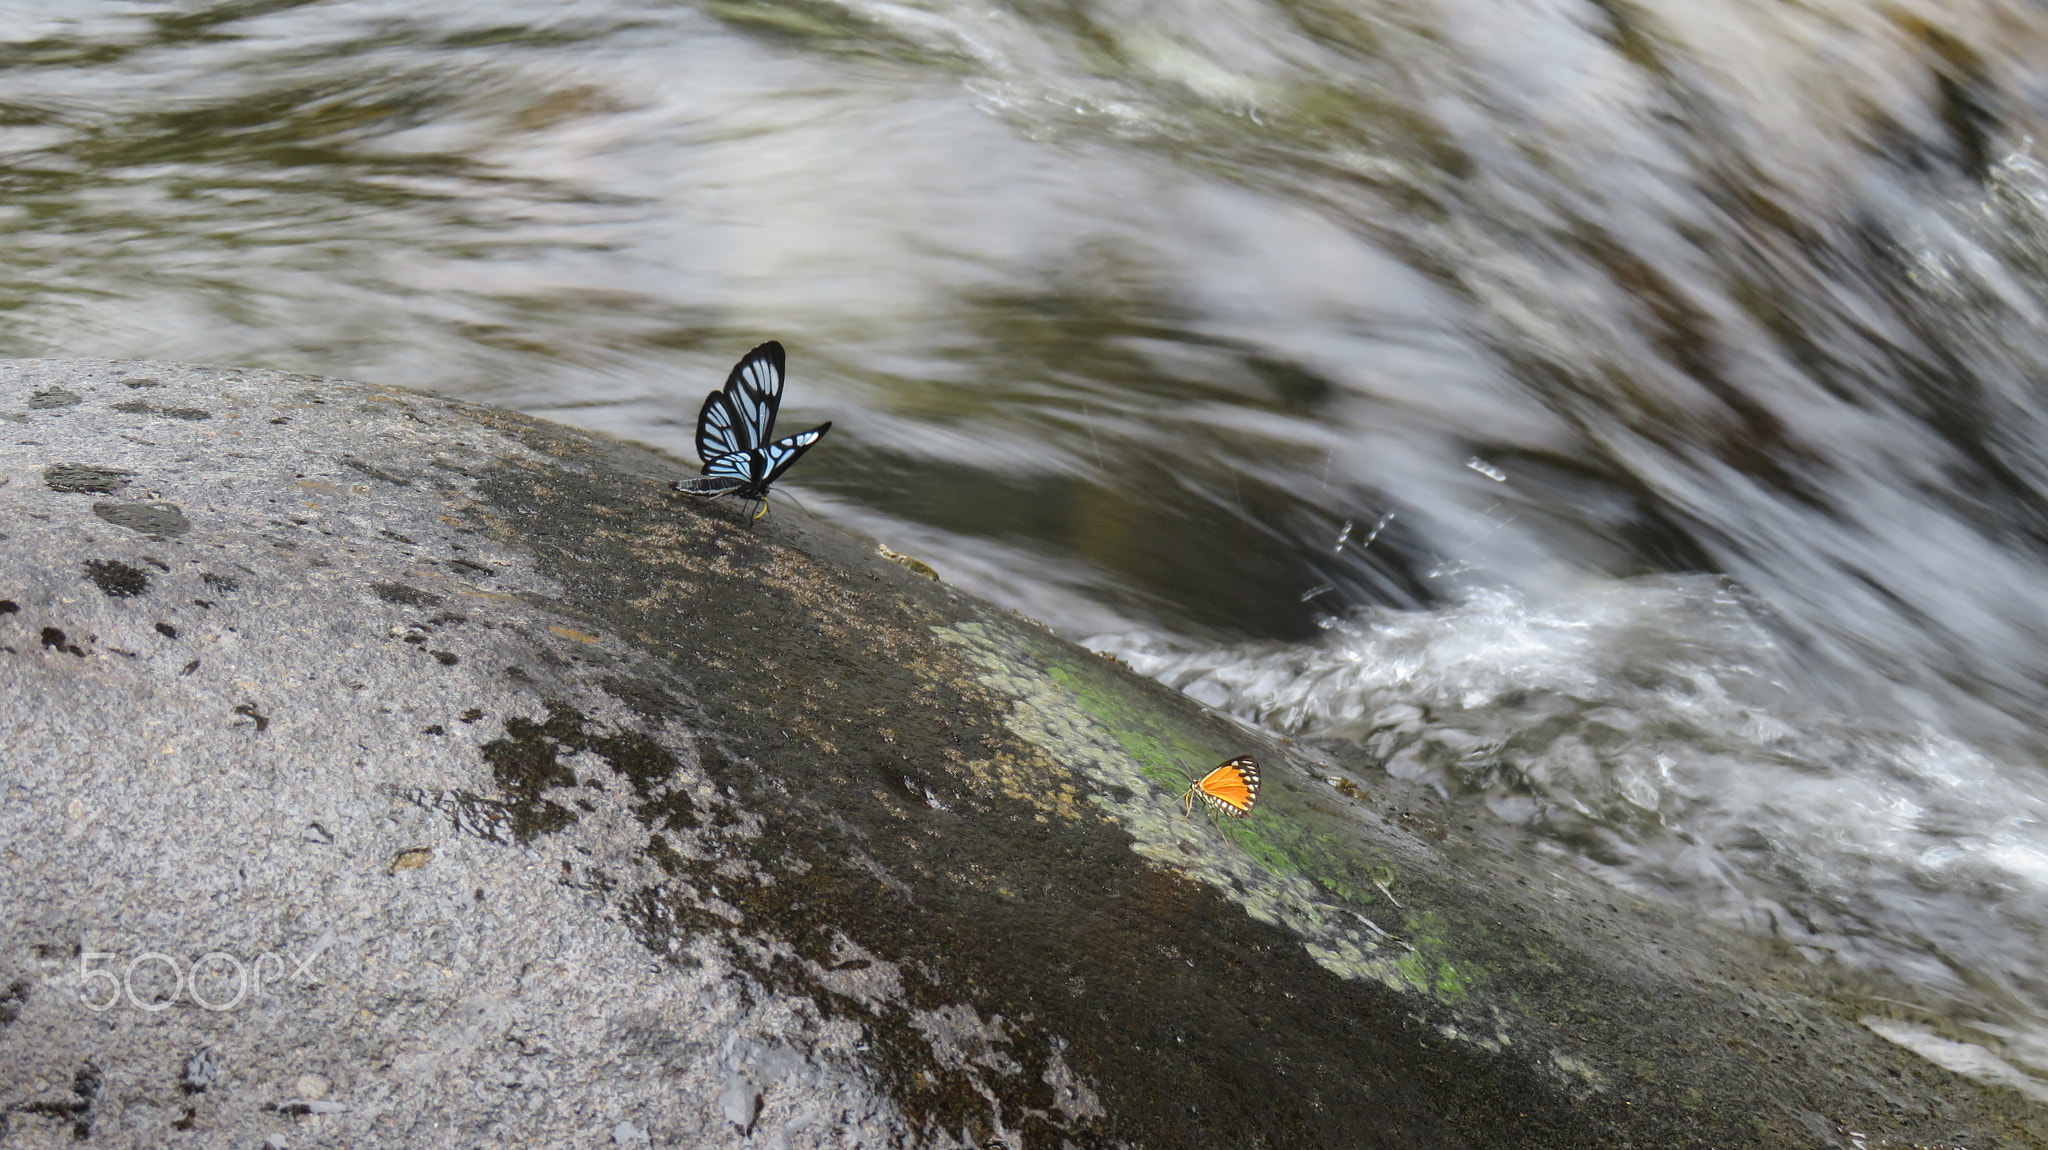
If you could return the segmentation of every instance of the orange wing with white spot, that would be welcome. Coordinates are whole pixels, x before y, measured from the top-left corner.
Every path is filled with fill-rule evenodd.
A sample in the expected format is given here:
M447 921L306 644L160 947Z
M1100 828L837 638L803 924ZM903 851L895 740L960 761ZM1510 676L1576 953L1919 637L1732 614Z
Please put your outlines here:
M1248 816L1258 795L1260 781L1258 764L1253 757L1247 755L1234 758L1218 766L1191 787L1183 796L1187 811L1191 812L1193 802L1197 794L1214 811L1232 817L1242 818Z

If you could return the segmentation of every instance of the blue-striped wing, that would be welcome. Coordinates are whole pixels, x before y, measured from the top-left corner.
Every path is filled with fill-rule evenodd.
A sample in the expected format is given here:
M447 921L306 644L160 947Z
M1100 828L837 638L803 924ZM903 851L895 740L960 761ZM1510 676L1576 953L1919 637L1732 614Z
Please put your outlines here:
M707 396L700 412L696 435L696 447L701 461L707 464L721 456L752 449L756 443L749 438L732 403L722 391L714 391Z
M736 364L722 389L708 394L700 411L695 445L703 464L701 477L677 482L676 490L710 498L734 492L745 499L766 500L769 486L830 429L831 423L769 442L782 394L785 371L785 352L779 342L769 341L753 349Z
M829 421L818 427L783 438L752 454L758 460L765 473L757 484L763 488L773 483L807 450L825 435L832 425Z
M713 457L704 465L702 477L682 480L675 483L675 489L681 492L709 498L713 498L745 489L750 489L757 483L763 455L758 449L721 454Z
M768 443L779 407L785 372L785 353L779 342L769 341L751 350L734 367L722 389L708 394L701 408L697 427L696 446L700 458L707 465L720 456L753 450Z
M831 422L784 438L761 448L718 455L705 464L702 478L682 480L675 485L678 491L710 498L734 492L745 498L765 498L769 488L799 457L829 431Z
M703 475L709 478L734 480L739 484L753 485L762 482L765 472L763 450L747 450L716 456L703 467Z
M746 441L734 450L745 450L769 444L783 391L786 363L784 349L779 342L771 340L752 349L733 367L722 392L731 403Z

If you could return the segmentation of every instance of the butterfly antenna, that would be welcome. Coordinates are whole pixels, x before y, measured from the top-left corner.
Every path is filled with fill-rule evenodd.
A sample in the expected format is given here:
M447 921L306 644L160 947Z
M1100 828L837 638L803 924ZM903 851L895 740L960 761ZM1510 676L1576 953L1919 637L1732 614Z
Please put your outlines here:
M1176 767L1166 768L1180 777L1180 781L1187 785L1181 796L1187 806L1184 813L1191 814L1192 806L1192 797L1194 789L1193 780L1186 772Z
M816 516L809 512L807 508L791 493L785 491L785 495L794 503L809 517L815 520Z

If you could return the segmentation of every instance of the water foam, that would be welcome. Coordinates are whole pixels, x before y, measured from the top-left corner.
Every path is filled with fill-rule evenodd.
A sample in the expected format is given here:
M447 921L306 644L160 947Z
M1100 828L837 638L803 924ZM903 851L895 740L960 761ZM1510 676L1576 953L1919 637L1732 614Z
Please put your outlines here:
M2025 785L2032 772L1926 728L1893 727L1832 712L1803 689L1798 669L1744 595L1723 579L1691 576L1587 583L1570 597L1539 605L1511 592L1484 589L1441 611L1369 611L1331 622L1318 641L1205 649L1134 632L1089 641L1208 704L1292 735L1349 739L1368 749L1390 775L1422 781L1532 833L1621 887L1686 905L1729 924L1783 938L1813 960L1831 964L1917 1021L1930 1018L2004 1063L2048 1076L2048 798Z

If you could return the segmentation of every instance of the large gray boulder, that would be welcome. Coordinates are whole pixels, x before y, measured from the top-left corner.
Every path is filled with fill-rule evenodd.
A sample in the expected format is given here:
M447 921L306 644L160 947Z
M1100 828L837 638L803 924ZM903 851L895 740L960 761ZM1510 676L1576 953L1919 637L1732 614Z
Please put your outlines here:
M0 1141L11 1146L1136 1146L1639 1147L2048 1145L2040 1106L1927 1065L1857 1023L1869 1005L1744 940L1711 933L1478 831L1331 748L1288 747L955 591L787 508L761 522L671 494L676 460L533 419L398 390L265 372L96 361L0 363ZM1254 818L1222 828L1181 814L1173 776L1248 751L1265 763L1266 793Z

